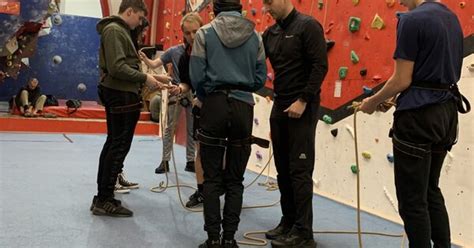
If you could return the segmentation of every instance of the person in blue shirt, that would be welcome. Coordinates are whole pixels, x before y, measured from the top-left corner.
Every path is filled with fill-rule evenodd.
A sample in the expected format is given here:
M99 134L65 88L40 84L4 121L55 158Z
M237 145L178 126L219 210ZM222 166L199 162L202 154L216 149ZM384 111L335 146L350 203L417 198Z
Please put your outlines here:
M381 90L371 97L364 99L359 107L360 111L370 114L377 110L386 111L383 102L397 95L393 127L390 134L393 143L395 182L400 213L409 241L409 248L430 248L432 240L436 248L447 248L451 246L449 219L442 193L438 185L443 162L447 153L457 141L458 112L466 112L463 108L461 95L456 84L460 78L463 56L463 33L458 19L455 14L439 1L417 0L400 0L401 4L407 7L410 11L400 15L397 30L397 43L394 55L395 63L394 73Z
M200 245L199 248L212 247L238 247L234 238L234 234L238 229L242 204L244 174L251 151L253 112L254 101L252 93L262 88L266 79L266 68L264 47L261 37L255 30L255 24L241 15L242 6L239 0L213 0L213 6L216 17L212 22L202 27L196 34L190 60L190 80L198 99L202 103L200 119L200 127L196 136L200 143L200 149L201 161L204 173L204 215L205 223L204 228L208 236L207 241ZM220 200L219 196L225 194L223 217L221 219ZM220 234L221 226L223 230L222 241Z
M180 115L181 109L185 109L186 113L187 138L186 151L186 159L187 161L185 171L191 172L195 172L195 143L193 137L193 123L192 106L191 104L193 97L191 92L187 92L179 96L170 96L170 104L168 107L168 120L167 127L164 131L163 142L163 155L161 164L155 169L155 173L160 174L165 173L165 171L169 171L169 162L171 155L173 140L173 135ZM203 24L202 20L197 13L189 13L188 15L184 16L181 22L181 27L184 37L184 43L174 46L170 48L158 58L154 60L150 60L143 52L140 52L140 57L149 67L154 68L164 65L172 64L172 82L176 87L180 82L180 72L178 66L180 59L185 52L192 44L194 40L194 36L197 31ZM184 98L188 101L179 101ZM152 98L152 103L155 102Z

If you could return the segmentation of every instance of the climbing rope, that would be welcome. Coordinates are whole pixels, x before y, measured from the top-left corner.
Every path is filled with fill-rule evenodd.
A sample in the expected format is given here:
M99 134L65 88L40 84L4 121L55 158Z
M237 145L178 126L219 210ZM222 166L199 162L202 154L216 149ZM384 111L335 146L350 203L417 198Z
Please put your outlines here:
M161 193L165 192L169 188L177 188L178 197L181 205L184 209L193 212L203 212L203 208L188 208L184 203L182 195L181 188L190 188L196 190L196 187L185 184L181 184L179 180L175 158L174 149L172 149L171 157L174 170L174 173L176 184L170 185L168 172L165 166L165 181L161 181L158 186L154 186L149 190L156 193ZM269 177L270 169L269 165L273 157L273 153L271 153L271 149L269 149L269 158L266 164L259 174L255 178L252 182L245 186L245 190L246 189L253 185L262 175L266 168L268 168L267 179L265 183L260 186L267 186L267 190L277 189L273 185L269 183ZM275 202L268 204L257 205L243 206L242 209L246 209L265 208L272 207L280 203L279 199ZM173 105L176 105L174 109L174 117L178 119L178 101ZM164 121L161 121L160 124L161 130L164 131L166 127ZM174 137L175 132L177 128L173 128L171 137ZM166 99L164 102L167 103Z

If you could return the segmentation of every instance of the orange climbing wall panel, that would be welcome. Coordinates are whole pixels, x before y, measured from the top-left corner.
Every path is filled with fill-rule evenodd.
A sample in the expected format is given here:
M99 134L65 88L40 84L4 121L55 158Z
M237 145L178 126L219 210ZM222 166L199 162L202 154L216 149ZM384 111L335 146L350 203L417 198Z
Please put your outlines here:
M397 0L392 7L388 6L385 0L362 0L355 6L351 0L323 0L323 7L319 8L318 0L293 0L295 7L301 12L314 16L325 28L327 39L335 40L336 44L329 53L329 71L322 88L322 107L334 110L344 105L363 94L363 85L372 88L383 83L391 76L393 68L393 52L395 47L397 19L396 11L406 11L406 7L400 6ZM185 5L185 0L161 0L160 5L160 24L157 28L163 31L157 37L157 43L163 43L167 47L182 42L182 36L179 25ZM461 22L466 37L474 32L474 2L464 1L465 5L462 9L460 5L462 1L452 0L445 0L444 3L457 14ZM246 17L255 22L257 30L261 32L274 23L271 17L263 12L263 5L261 0L241 0L247 14ZM341 97L334 97L335 81L339 79L338 69L343 66L349 67L347 78L342 80ZM357 17L361 19L361 27L359 31L352 33L348 29L350 17ZM371 28L371 22L377 13L385 23L385 27L381 30ZM205 22L209 22L212 9L211 5L202 10L201 14ZM361 61L357 64L352 64L350 57L351 50L355 50ZM361 68L366 68L368 72L365 77L360 76ZM272 88L271 81L267 81L266 87ZM373 80L374 76L379 76L381 80ZM268 71L272 73L270 66Z

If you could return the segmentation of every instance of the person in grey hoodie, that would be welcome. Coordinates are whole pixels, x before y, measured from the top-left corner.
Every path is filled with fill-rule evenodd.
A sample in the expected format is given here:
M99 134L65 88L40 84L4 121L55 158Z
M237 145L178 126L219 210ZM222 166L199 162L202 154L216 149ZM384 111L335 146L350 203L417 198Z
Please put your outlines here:
M250 139L251 141L254 102L252 94L263 86L266 79L266 72L265 53L261 37L255 30L255 24L241 16L242 5L239 0L214 0L213 5L216 18L210 23L202 27L196 35L190 60L190 79L199 101L198 106L202 101L200 127L197 136L201 146L200 152L204 174L204 214L205 224L204 228L208 235L208 239L198 247L238 247L235 240L234 235L238 228L242 206L243 184L243 177L251 150ZM223 216L221 220L219 197L225 193L225 202ZM222 241L220 239L221 224L223 231Z

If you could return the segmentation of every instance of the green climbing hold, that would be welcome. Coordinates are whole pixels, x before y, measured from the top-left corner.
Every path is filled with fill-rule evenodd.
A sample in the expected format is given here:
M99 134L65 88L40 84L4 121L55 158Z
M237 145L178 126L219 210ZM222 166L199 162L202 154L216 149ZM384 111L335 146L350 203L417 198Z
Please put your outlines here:
M340 67L338 72L339 76L340 79L342 80L346 78L348 73L348 67Z
M351 168L352 173L357 174L359 172L357 166L356 165L352 165Z
M355 32L359 30L360 30L361 19L357 17L350 17L349 22L349 28L350 32L354 33Z
M357 64L359 62L359 58L357 54L356 55L355 51L352 50L351 53L351 60L353 64Z
M323 121L327 124L332 124L332 118L330 116L326 115L324 115L322 119L323 119Z

